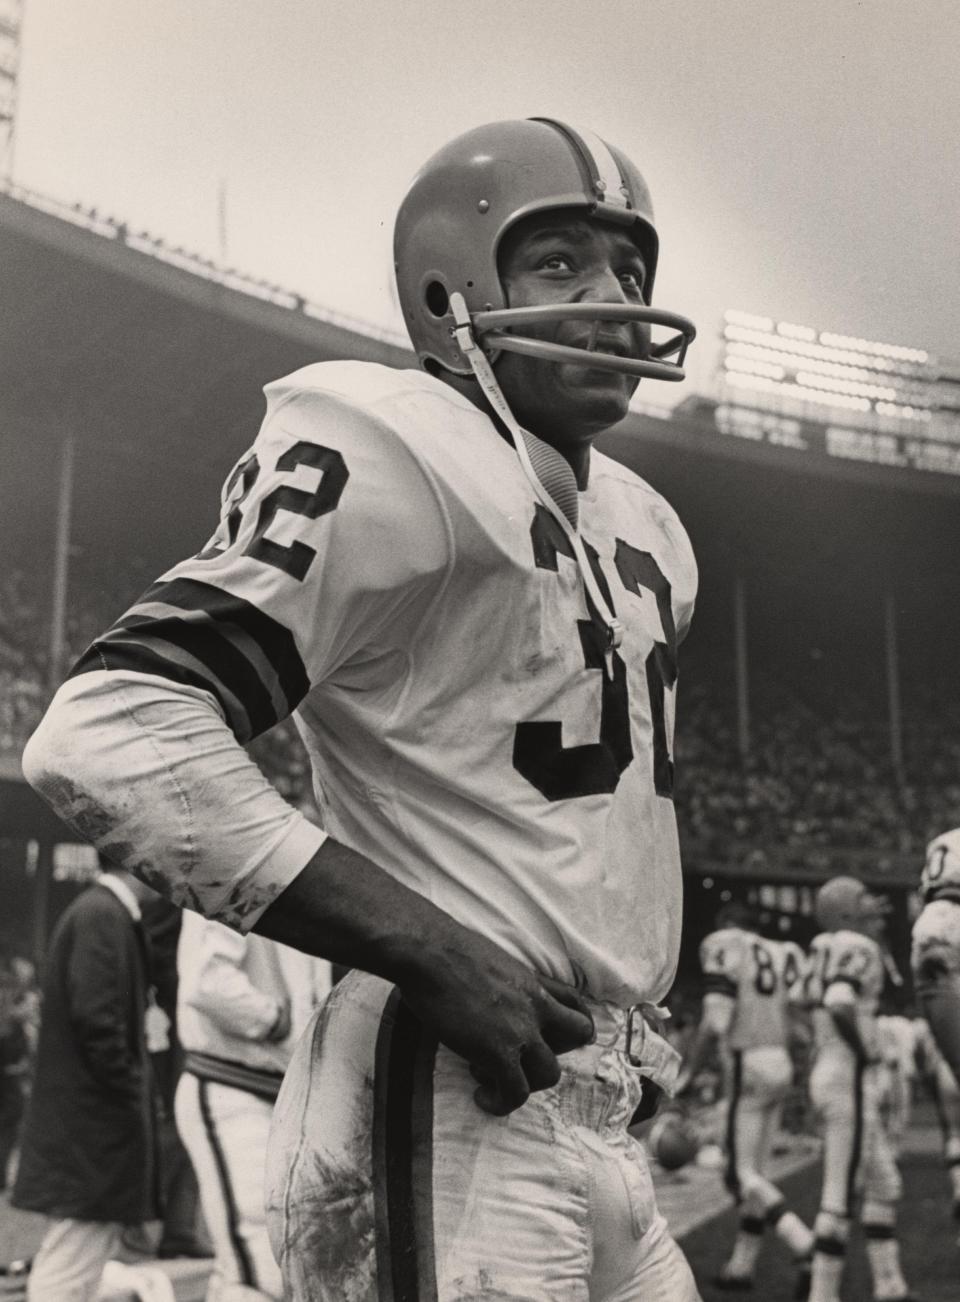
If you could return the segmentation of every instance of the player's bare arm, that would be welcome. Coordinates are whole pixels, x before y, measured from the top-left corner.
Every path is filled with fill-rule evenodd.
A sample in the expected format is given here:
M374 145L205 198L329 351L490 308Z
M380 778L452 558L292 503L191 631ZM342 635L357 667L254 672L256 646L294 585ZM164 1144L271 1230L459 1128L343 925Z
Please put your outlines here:
M683 1066L676 1085L676 1094L682 1096L691 1089L699 1074L714 1055L732 1020L734 1009L734 1001L726 996L709 992L704 998L704 1010L691 1043L685 1055Z
M464 926L351 849L328 839L301 873L254 926L259 933L350 967L357 967L390 980L401 989L407 1003L446 1045L468 1061L479 1086L474 1095L479 1107L502 1116L523 1104L532 1091L553 1087L561 1074L556 1056L588 1042L594 1033L591 1018L576 989L546 976L539 977L491 941Z

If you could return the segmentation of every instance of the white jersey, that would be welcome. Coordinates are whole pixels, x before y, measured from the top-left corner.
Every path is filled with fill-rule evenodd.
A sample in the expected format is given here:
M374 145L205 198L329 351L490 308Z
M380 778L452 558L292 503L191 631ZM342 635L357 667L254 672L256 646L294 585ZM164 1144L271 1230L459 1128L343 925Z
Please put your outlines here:
M839 1034L830 1010L842 1006L855 1008L858 1031L868 1054L873 1055L878 1051L877 1012L887 974L880 946L872 939L857 932L841 930L821 934L814 938L809 951L806 983L808 998L814 1010L813 1020L818 1053L828 1052L852 1061L852 1052Z
M939 897L951 897L960 903L960 827L942 834L928 843L924 865L921 876L921 892L926 902Z
M512 449L485 414L449 386L424 374L359 363L323 363L267 386L268 412L257 441L226 483L220 527L204 552L172 569L87 653L53 707L48 736L24 757L28 775L66 818L179 901L245 930L303 867L323 838L239 762L236 748L217 735L212 706L242 742L294 711L310 756L325 829L441 908L542 972L585 986L594 997L622 1005L663 998L672 983L681 931L681 877L671 784L677 646L691 618L697 573L688 538L668 504L632 471L593 451L588 486L580 495L580 531L601 587L607 588L624 631L622 645L610 655L586 604L582 580L565 535L536 499ZM89 753L99 748L96 778L78 764L67 782L50 770L59 704L89 715Z
M925 903L912 928L911 964L915 981L922 985L936 972L960 976L960 829L954 829L935 838L928 844L921 880L921 893Z
M716 931L706 937L699 948L705 993L723 995L736 1002L726 1041L731 1049L740 1050L771 1046L785 1047L788 1041L790 1004L796 1000L803 973L803 954L797 944L764 939L747 930L731 927Z
M260 1070L284 1072L294 1046L332 985L330 963L255 934L243 935L186 909L183 916L177 956L178 976L178 1037L185 1051L210 1055ZM287 1013L290 1029L281 1040L270 1035L283 1009Z

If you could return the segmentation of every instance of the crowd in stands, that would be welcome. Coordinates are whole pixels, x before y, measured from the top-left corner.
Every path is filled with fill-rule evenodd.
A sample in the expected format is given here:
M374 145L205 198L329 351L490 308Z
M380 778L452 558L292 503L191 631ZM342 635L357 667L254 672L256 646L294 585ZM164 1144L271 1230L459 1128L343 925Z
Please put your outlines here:
M8 754L19 748L39 718L46 699L45 683L47 654L43 634L44 621L36 600L36 585L31 586L23 569L11 569L0 576L0 755Z
M36 572L15 565L0 574L0 757L17 753L41 717L49 697L50 661L51 580L39 581ZM95 634L107 626L146 583L137 584L137 573L147 573L143 560L129 557L125 563L97 576L95 581L83 581L77 586L84 596L68 604L64 624L63 670L68 669Z
M902 767L894 765L884 702L878 704L852 690L842 693L842 707L834 705L828 718L815 712L783 684L759 674L751 686L747 751L742 755L732 699L696 679L681 699L677 743L677 808L686 851L706 861L755 867L778 866L832 872L857 870L892 871L906 864L914 869L928 839L946 828L960 825L960 700L956 684L943 683L912 696L904 715Z
M676 742L676 801L687 858L730 865L797 867L812 871L892 870L908 862L915 865L927 839L947 827L960 825L960 684L956 681L904 685L902 767L893 764L885 700L874 700L851 684L838 685L812 708L796 687L760 670L751 675L748 748L742 755L730 672L701 674L695 665L682 681ZM49 587L32 582L24 569L10 569L0 580L0 756L18 754L48 700ZM82 564L76 568L72 592L84 595L68 605L65 664L70 665L97 632L106 627L153 578L151 567L140 558L131 556L108 577L85 575ZM308 763L294 725L289 721L253 743L250 753L283 794L297 805L310 804Z

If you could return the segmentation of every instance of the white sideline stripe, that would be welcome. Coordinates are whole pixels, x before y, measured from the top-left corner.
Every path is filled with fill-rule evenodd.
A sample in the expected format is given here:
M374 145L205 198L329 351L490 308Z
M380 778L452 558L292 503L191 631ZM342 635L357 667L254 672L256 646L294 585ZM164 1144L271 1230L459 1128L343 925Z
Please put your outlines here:
M621 188L625 183L615 159L606 144L592 132L575 128L590 152L593 165L595 178L603 182L605 189L603 198L607 203L626 208L628 203L627 197L623 194Z
M735 1202L724 1187L722 1170L704 1170L692 1164L675 1172L665 1172L651 1161L658 1206L667 1221L673 1238L681 1239L733 1206ZM769 1177L776 1185L790 1175L813 1166L820 1161L821 1147L814 1141L776 1158L771 1164ZM934 1125L915 1124L908 1127L901 1145L901 1154L921 1155L942 1154L943 1144L939 1128Z
M651 1162L658 1207L666 1219L673 1237L680 1239L712 1220L734 1205L734 1200L723 1185L723 1170L704 1170L692 1164L675 1172L663 1172L655 1162ZM772 1162L768 1176L776 1184L789 1175L814 1165L819 1160L820 1154L817 1148L806 1148L802 1151L791 1153Z

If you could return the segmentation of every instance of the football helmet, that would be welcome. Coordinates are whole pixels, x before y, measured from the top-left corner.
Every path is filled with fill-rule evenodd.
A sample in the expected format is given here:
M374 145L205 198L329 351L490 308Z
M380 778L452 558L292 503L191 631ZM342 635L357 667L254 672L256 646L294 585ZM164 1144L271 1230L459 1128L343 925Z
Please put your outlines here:
M658 241L649 190L639 171L623 153L591 133L549 118L497 122L477 128L453 140L427 161L414 180L399 209L395 227L394 250L399 302L421 366L467 376L477 370L463 344L476 342L492 361L502 348L554 363L582 362L584 351L591 351L591 366L666 380L682 380L684 356L697 331L687 318L649 306L657 263ZM644 304L580 303L509 309L498 271L497 252L505 233L523 217L568 208L627 228L643 256L647 271ZM517 328L536 322L568 320L616 321L665 327L676 332L642 356L622 357L526 337Z
M675 1109L670 1109L661 1114L654 1122L647 1137L647 1149L665 1171L672 1171L681 1168L696 1158L699 1147L699 1139L691 1123L684 1113Z
M733 899L724 903L718 908L714 921L714 930L733 928L751 932L757 932L759 920L754 909L744 901Z
M925 861L921 876L921 895L925 902L935 898L948 898L960 903L960 828L943 833L930 841L927 847Z
M870 892L863 882L851 876L841 875L829 880L817 890L814 908L815 916L820 927L826 931L850 930L870 934L877 924L889 911L889 904L887 900Z

